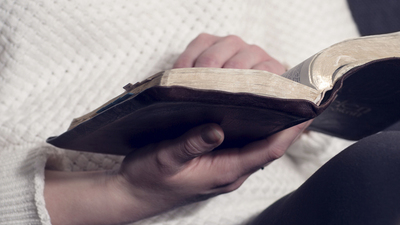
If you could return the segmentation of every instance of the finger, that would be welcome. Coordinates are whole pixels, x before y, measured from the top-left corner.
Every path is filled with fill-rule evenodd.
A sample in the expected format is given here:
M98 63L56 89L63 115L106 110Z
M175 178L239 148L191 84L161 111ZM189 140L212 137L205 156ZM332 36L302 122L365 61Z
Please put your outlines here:
M176 62L174 63L173 68L184 68L193 67L196 59L198 58L201 53L202 53L216 42L222 38L223 37L220 37L203 33L198 36L192 41L189 44L185 50L178 58Z
M274 59L269 59L271 60L264 61L257 64L252 67L252 69L258 70L262 70L274 73L279 75L283 74L286 70L284 66L276 60Z
M180 166L193 159L211 151L222 143L224 136L222 129L219 125L215 124L207 124L192 129L179 138L169 142L165 142L160 148L162 152L161 154L164 158L160 160L167 160L169 165L173 164L174 165Z
M267 61L272 59L264 50L259 47L255 45L248 45L248 46L242 49L238 52L234 56L227 60L223 66L223 68L228 68L245 69L249 69L261 62Z
M242 48L246 46L246 44L243 40L236 36L232 35L219 39L216 43L199 55L195 62L194 67L207 67L220 68L232 57Z
M261 167L281 157L286 151L289 147L305 129L308 126L309 122L304 122L304 123L297 125L277 133L271 136L266 139L251 143L240 150L238 156L240 159L240 167L243 173L253 172L257 170Z
M301 125L294 128L290 128L274 135L265 140L254 142L241 149L238 148L224 149L206 154L202 156L202 159L209 159L205 168L209 168L210 171L206 174L209 178L212 173L214 178L211 182L210 186L214 192L225 192L230 191L240 186L240 185L246 178L266 164L282 156L286 149L305 127L305 125ZM208 170L202 169L203 172Z

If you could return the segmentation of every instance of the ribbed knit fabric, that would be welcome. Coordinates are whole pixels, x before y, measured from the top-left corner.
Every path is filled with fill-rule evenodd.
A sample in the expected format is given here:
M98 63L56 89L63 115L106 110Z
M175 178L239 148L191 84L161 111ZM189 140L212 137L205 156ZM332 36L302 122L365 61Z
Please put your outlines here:
M43 173L47 158L49 167L66 170L89 170L118 168L122 157L60 150L45 144L44 140L49 136L60 134L66 130L71 119L90 111L121 92L126 83L133 83L164 69L169 69L188 43L200 33L205 32L221 36L232 34L242 37L246 42L257 44L290 68L320 50L341 40L359 36L345 1L293 0L227 0L207 1L199 0L165 1L148 0L144 1L118 0L74 0L66 1L50 0L30 1L2 0L0 4L0 198L0 224L50 224L43 196ZM312 133L303 136L287 155L250 177L242 187L236 191L207 201L183 207L137 223L141 224L242 224L277 199L297 187L320 165L348 143L319 134Z

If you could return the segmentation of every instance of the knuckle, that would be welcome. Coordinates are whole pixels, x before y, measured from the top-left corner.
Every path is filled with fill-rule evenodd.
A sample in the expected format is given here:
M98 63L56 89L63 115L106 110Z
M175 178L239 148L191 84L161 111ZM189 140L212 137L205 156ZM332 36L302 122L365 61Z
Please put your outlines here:
M274 70L272 66L273 65L271 65L268 63L262 63L258 65L257 68L258 70L262 70L272 72Z
M202 147L201 144L196 141L192 139L186 139L182 144L181 149L182 153L185 157L194 158L202 154L202 150L201 152Z
M200 33L189 45L189 46L200 45L211 45L217 38L218 37L207 33Z
M213 35L206 33L201 33L194 39L207 39L213 36Z
M239 44L244 44L244 41L239 37L235 35L229 35L225 37L224 40L232 43Z
M188 48L195 46L202 45L207 45L211 44L214 40L216 36L211 35L206 33L200 33L199 35L188 44Z
M285 68L278 62L274 60L270 60L266 61L257 65L255 69L267 71L270 72L277 74L281 74L285 72Z
M190 67L191 63L189 59L183 58L178 59L175 63L174 62L173 68L181 68Z
M281 63L274 59L271 59L272 68L271 68L273 73L278 74L279 74L279 75L284 73L285 72L285 68Z
M207 56L202 56L197 59L195 65L197 67L219 67L220 63L215 55L205 55Z
M271 56L263 49L257 45L252 44L254 45L249 45L248 48L250 52L259 56L260 60L265 61L270 60L271 58Z
M247 47L252 51L257 52L265 52L262 48L257 45L252 44Z
M246 69L248 66L242 61L229 61L224 64L224 68L231 68L242 69Z

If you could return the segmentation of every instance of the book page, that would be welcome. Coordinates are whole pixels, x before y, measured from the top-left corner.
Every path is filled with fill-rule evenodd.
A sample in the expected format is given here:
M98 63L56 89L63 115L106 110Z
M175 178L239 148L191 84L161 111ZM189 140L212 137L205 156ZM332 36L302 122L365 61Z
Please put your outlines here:
M369 36L344 41L334 45L324 50L314 59L312 63L311 80L317 89L322 91L331 89L336 81L346 73L352 69L370 62L381 59L397 57L400 57L400 32L397 33Z
M183 68L181 69L175 69L167 71L164 74L160 85L165 87L174 86L204 90L219 91L234 93L250 93L256 95L285 99L304 99L316 103L321 93L314 88L311 88L306 85L287 79L283 77L266 71L246 69L203 68Z
M310 87L315 88L315 86L311 84L310 79L310 75L309 70L310 72L310 66L312 63L312 62L316 55L314 55L303 62L294 67L283 74L281 75L284 77L294 81L305 85Z

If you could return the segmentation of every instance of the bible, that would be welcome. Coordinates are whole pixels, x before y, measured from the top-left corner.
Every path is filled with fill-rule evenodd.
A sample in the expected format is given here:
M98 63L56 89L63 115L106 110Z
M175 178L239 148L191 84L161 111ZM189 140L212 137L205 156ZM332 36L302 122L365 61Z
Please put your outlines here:
M224 131L225 139L219 148L241 147L250 142L262 139L282 130L303 122L314 119L309 129L352 140L356 140L378 132L396 122L400 119L400 32L381 35L369 36L343 41L319 52L280 76L266 71L235 69L209 68L194 68L172 69L158 73L143 81L125 86L125 92L91 112L73 120L68 130L61 135L48 138L46 142L61 148L102 153L124 155L148 144L178 137L191 128L206 123L218 123Z

